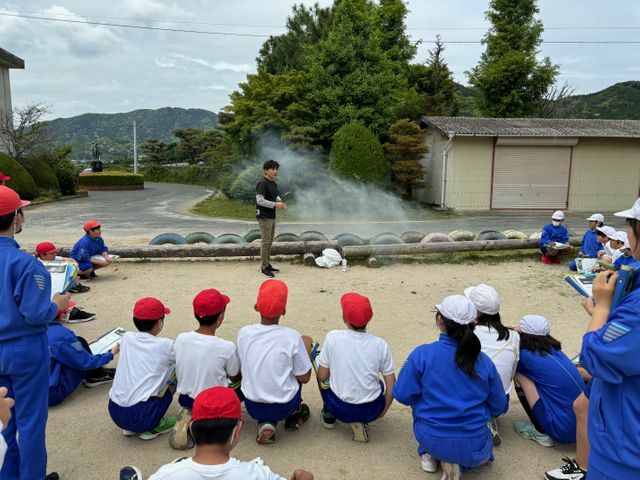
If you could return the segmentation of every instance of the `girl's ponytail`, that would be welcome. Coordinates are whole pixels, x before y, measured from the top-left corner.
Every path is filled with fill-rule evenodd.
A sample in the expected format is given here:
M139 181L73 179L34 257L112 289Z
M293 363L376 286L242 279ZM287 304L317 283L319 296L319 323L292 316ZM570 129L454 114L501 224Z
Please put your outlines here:
M468 375L473 378L477 377L475 369L475 364L481 351L481 345L480 341L474 332L475 324L461 325L449 319L443 317L447 333L451 338L458 339L459 343L455 355L455 359L456 365L464 371Z

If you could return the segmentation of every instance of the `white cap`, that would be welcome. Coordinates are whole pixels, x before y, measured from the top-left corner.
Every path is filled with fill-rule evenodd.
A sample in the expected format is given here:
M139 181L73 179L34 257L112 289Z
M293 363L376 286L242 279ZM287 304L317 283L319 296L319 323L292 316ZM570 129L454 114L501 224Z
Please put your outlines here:
M553 213L551 218L554 220L564 220L565 218L563 211L559 210L558 210L554 212Z
M614 215L619 217L626 218L631 218L640 220L640 198L638 198L630 209L625 210L615 213Z
M587 221L595 221L599 222L604 223L604 217L602 214L598 213L593 213L589 218L588 216Z
M630 248L630 247L627 234L625 231L615 231L614 233L609 236L609 238L623 243L625 248Z
M534 335L543 336L549 335L550 331L549 323L546 317L539 315L526 315L521 318L519 322L519 326L522 332L528 334Z
M497 314L500 309L500 297L496 289L485 284L478 284L480 285L468 287L464 291L464 295L473 303L477 310L479 312L491 315Z
M455 322L461 325L467 325L476 321L477 315L477 310L471 301L463 295L453 295L445 298L441 304L436 305L436 308L442 316Z
M615 234L616 230L612 227L608 226L601 226L603 227L598 227L595 229L603 233L605 236L610 237L614 234Z

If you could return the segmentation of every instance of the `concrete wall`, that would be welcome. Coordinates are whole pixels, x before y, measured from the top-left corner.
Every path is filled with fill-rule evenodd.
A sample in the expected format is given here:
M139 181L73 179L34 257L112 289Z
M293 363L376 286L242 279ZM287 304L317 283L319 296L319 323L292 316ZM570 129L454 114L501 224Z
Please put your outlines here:
M449 151L447 182L446 187L446 207L462 210L488 210L490 206L494 137L455 137Z
M442 161L443 151L448 139L448 138L436 130L429 128L425 142L429 150L420 161L421 165L426 169L425 181L426 187L423 189L414 189L413 193L413 197L419 201L434 205L439 205L441 198L442 166Z
M570 179L568 208L572 210L585 211L609 211L629 208L639 195L640 185L640 139L617 139L581 138L578 143L573 149Z

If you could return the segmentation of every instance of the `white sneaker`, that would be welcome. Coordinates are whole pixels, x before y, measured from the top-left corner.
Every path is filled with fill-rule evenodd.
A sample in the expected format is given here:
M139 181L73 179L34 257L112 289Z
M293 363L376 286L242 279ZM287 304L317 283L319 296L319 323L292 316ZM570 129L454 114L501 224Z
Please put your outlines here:
M501 438L498 429L497 419L495 418L491 418L488 424L488 426L492 435L493 443L494 446L499 446L501 443Z
M458 480L461 478L461 474L459 465L446 462L440 462L443 470L443 475L440 480Z
M138 433L124 429L122 429L122 434L127 437L136 436L138 435Z
M421 467L423 471L430 473L436 473L438 466L438 460L427 453L421 454Z

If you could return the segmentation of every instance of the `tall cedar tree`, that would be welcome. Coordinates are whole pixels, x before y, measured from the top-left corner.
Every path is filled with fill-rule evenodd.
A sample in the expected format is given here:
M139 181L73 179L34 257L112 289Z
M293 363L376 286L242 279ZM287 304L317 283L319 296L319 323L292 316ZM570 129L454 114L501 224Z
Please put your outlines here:
M388 142L383 145L386 157L390 165L391 179L395 186L396 192L404 198L410 199L414 189L425 187L424 178L425 170L420 163L420 159L429 151L425 143L426 132L415 122L404 119L396 122L390 127L390 137Z
M332 170L350 179L365 183L379 183L388 179L388 167L382 146L373 132L360 122L353 121L344 125L336 132L331 153L330 165Z
M491 117L526 117L536 114L541 100L553 84L558 73L558 66L552 64L548 56L539 62L535 56L542 41L541 36L543 29L542 22L534 17L539 11L536 0L492 0L486 16L492 25L482 42L487 46L477 66L467 73L471 84L481 89L483 95L480 107L482 114Z

